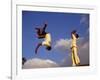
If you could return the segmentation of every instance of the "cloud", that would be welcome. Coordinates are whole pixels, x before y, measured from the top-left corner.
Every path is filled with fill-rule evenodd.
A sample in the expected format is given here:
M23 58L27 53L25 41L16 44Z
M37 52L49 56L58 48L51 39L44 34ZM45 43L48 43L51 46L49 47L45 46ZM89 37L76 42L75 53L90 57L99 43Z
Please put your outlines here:
M89 41L85 41L84 43L79 45L79 52L78 52L81 62L81 64L85 64L85 65L89 64Z
M55 48L58 52L63 53L63 52L67 54L61 54L65 56L64 57L61 61L62 62L56 63L56 62L49 59L45 59L35 58L27 60L23 66L23 69L27 69L38 68L43 68L58 67L67 67L65 66L69 67L68 66L70 67L72 65L71 56L71 48L70 50L71 43L71 39L61 39L57 40L54 46L54 50ZM89 39L85 37L86 38L83 37L81 38L79 38L77 42L78 48L78 53L81 63L81 65L85 65L89 64Z
M45 68L54 67L58 67L59 65L55 62L51 60L47 59L34 58L32 59L27 60L27 62L23 65L23 69L27 69L36 68Z
M72 66L71 55L72 54L69 54L67 55L61 60L60 67L67 67L65 66L69 67Z
M71 39L61 39L57 41L56 42L54 48L54 49L58 49L59 51L62 50L60 51L65 51L70 49L71 41Z
M86 15L82 15L80 20L80 24L83 24L88 25L89 23L88 16Z
M86 18L85 15L83 15L80 20L80 24L81 24L86 22Z
M80 58L81 64L82 65L90 64L89 63L89 39L85 37L86 38L79 38L77 42L78 48L78 54ZM71 53L71 48L70 50L71 43L71 39L61 39L57 41L56 42L56 43L54 47L56 50L61 51L61 53L64 52L68 54L69 53ZM62 61L61 66L63 66L67 65L67 66L71 65L71 54L67 55L66 55L64 59Z
M63 50L63 52L66 51L70 51L71 45L71 39L61 39L57 40L54 46L54 49L58 50L62 52ZM83 38L79 38L77 41L77 45L80 46L82 46L84 43L84 39Z

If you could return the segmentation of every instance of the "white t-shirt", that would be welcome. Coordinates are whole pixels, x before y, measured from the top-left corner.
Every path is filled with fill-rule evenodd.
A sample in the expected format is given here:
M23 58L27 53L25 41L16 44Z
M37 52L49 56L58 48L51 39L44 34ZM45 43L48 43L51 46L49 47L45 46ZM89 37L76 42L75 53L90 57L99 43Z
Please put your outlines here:
M51 37L50 33L48 33L45 35L45 39L42 43L42 45L49 46L51 46Z
M71 47L73 47L73 46L77 47L76 43L77 39L75 35L73 33L72 35L72 42Z

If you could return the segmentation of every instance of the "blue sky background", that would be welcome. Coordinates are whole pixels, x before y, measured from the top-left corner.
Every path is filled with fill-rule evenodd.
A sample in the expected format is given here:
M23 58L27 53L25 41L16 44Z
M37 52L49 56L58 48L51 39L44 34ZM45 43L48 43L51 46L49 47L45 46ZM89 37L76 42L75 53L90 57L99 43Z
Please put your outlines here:
M71 37L71 31L75 29L76 29L80 37L84 37L85 38L89 37L89 33L88 35L89 29L89 14L72 13L62 13L58 12L60 13L52 12L44 12L28 11L22 11L22 56L26 58L27 60L29 59L36 58L49 59L56 62L56 63L60 63L65 57L67 58L69 57L67 57L69 53L68 51L64 52L59 51L54 49L54 47L56 43L56 41L60 40L61 39L70 39ZM52 41L52 50L50 51L48 51L44 48L46 47L40 47L38 51L38 53L39 54L35 55L35 49L38 43L42 41L44 41L39 39L36 36L35 27L42 27L44 22L47 21L48 25L46 29L46 31L51 33Z

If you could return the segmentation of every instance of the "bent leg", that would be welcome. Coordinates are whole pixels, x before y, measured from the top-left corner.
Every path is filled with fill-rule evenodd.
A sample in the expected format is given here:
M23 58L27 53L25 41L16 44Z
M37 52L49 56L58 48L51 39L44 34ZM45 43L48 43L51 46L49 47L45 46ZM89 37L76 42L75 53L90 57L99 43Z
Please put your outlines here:
M38 48L43 45L40 43L39 43L36 48L35 50L35 54L37 54Z

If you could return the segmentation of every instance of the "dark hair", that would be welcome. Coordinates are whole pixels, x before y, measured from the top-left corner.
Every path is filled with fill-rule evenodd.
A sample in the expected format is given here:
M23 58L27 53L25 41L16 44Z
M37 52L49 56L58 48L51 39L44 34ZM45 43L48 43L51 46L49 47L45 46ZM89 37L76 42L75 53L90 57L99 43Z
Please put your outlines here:
M76 38L79 38L79 35L77 34L75 34Z
M51 50L51 46L45 48L48 50Z
M71 32L72 34L76 33L76 30L74 30Z

